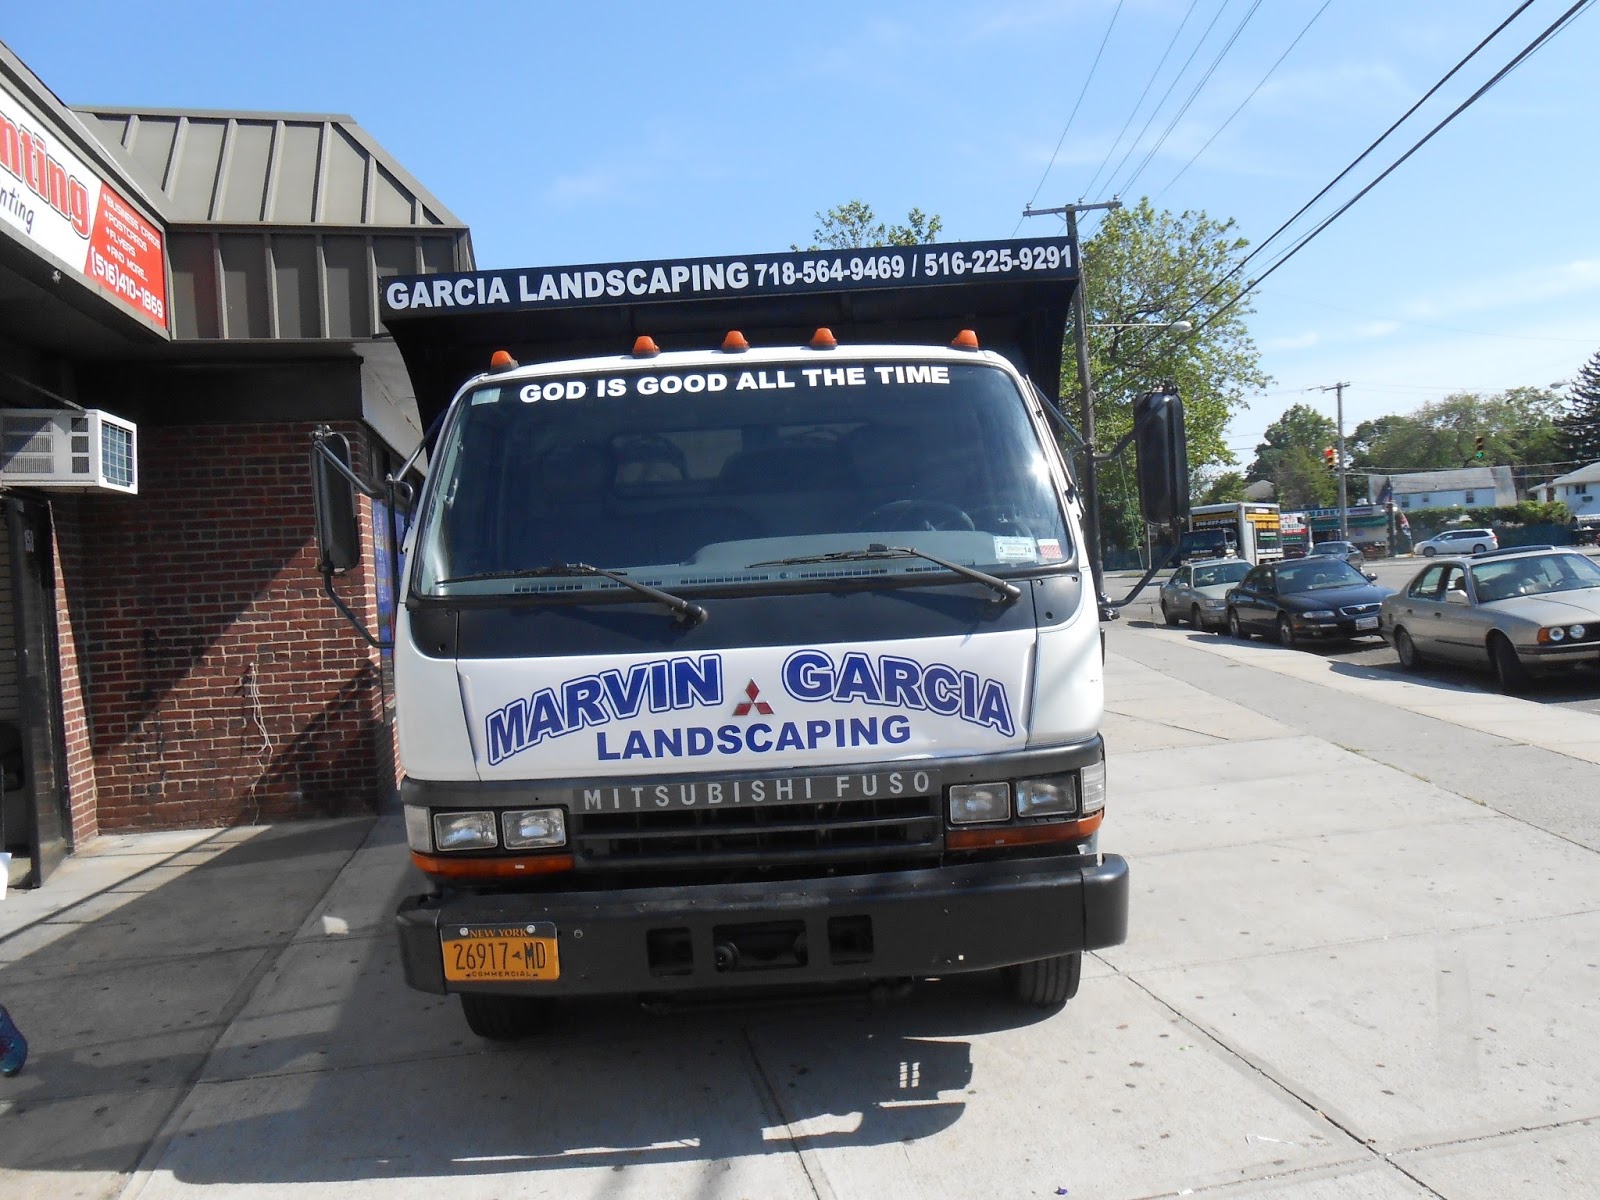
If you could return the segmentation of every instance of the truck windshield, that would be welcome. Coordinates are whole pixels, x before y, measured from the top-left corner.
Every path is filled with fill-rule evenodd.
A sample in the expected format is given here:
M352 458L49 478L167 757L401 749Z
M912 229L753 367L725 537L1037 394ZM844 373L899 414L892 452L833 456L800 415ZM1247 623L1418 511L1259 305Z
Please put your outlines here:
M989 572L1065 564L1073 554L1047 455L1011 376L993 365L898 360L842 361L829 356L824 367L816 358L743 367L641 369L556 375L485 384L463 398L438 462L418 542L416 588L423 595L627 592L605 576L540 570L555 564L591 564L665 589L950 574L922 557L847 555L872 546L908 547Z

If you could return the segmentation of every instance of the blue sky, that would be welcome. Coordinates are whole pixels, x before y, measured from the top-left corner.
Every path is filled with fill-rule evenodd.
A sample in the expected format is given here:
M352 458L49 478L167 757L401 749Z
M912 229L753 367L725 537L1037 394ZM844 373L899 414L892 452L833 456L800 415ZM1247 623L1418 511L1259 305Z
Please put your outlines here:
M1195 0L1187 24L1128 131L1136 134L1192 49L1199 49L1120 173L1114 144L1192 0L1067 0L757 3L319 3L10 5L0 35L67 103L350 112L472 229L479 264L488 267L775 250L809 242L816 212L855 197L897 220L913 205L942 215L947 239L1011 237L1030 198L1041 206L1121 194L1234 219L1252 241L1270 234L1515 7L1515 0L1334 0L1229 126L1177 177L1302 30L1322 0L1266 0L1139 174L1132 174L1256 0ZM1305 390L1344 379L1346 426L1449 394L1568 379L1600 346L1599 14L1588 13L1493 90L1262 286L1250 324L1274 383L1231 426L1228 441L1246 464L1264 427L1292 402L1332 407L1332 395ZM1539 0L1310 218L1349 194L1484 81L1568 7L1570 0ZM1067 123L1114 11L1117 19L1075 119ZM1023 230L1059 228L1036 217Z

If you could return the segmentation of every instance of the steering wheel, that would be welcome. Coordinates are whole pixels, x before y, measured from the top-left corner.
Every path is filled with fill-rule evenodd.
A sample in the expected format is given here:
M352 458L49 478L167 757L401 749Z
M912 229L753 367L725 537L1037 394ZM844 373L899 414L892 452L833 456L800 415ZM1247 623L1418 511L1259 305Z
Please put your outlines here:
M865 519L862 529L923 529L932 531L947 530L975 530L975 525L971 517L962 509L952 503L921 499L903 499L886 503L872 510Z
M1027 521L1014 507L996 505L975 509L970 515L975 527L997 535L1033 537L1033 532Z

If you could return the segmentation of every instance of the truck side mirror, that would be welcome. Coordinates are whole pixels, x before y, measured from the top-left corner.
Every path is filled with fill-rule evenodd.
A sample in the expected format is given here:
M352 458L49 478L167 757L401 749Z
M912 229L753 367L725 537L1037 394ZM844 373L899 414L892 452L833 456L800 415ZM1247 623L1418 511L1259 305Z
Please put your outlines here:
M1140 395L1133 403L1134 435L1140 503L1145 521L1163 526L1187 519L1190 509L1188 456L1182 401L1174 389Z
M319 554L318 570L325 574L342 574L358 565L361 557L361 542L357 514L355 479L353 475L349 442L342 434L319 431L312 445L311 468L317 542Z

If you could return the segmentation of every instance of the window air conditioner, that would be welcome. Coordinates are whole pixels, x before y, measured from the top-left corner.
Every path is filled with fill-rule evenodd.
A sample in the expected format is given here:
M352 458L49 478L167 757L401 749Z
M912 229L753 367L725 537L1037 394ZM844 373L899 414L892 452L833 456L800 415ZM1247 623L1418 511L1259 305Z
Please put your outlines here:
M137 425L99 410L0 408L0 485L137 494Z

